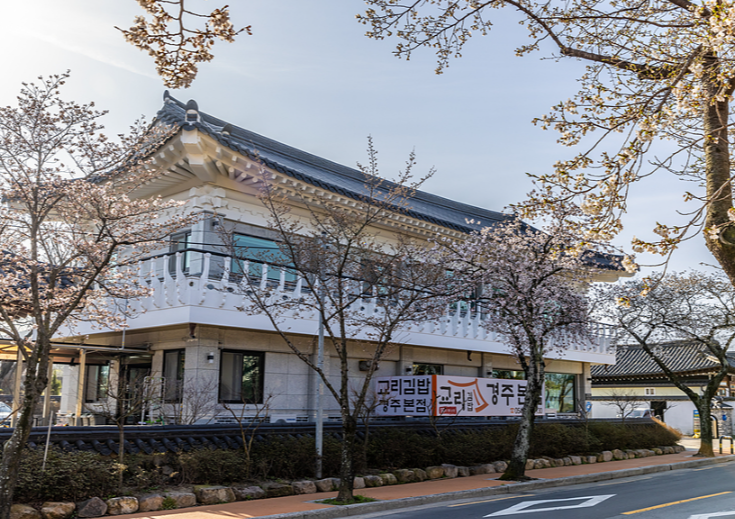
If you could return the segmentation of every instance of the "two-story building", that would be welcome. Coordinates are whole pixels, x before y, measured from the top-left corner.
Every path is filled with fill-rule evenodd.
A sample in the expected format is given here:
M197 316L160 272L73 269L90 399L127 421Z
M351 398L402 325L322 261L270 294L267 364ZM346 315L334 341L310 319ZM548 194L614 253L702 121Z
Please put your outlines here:
M361 195L365 177L357 171L254 133L200 111L194 101L184 104L166 94L156 121L176 127L175 135L152 157L159 176L138 190L139 197L159 196L186 201L188 210L205 214L195 225L172 236L169 247L138 265L139 276L152 288L150 297L125 303L133 310L124 331L100 330L80 322L60 343L55 362L63 365L64 383L60 412L77 415L91 410L106 397L107 388L121 377L149 376L162 386L160 414L173 415L177 399L194 397L212 403L225 403L251 414L267 394L271 421L308 421L314 418L317 377L282 341L264 316L242 313L242 294L234 290L220 249L216 227L224 221L234 228L241 243L252 248L275 247L273 234L267 229L267 213L257 195L264 181L329 194L333 203L352 204ZM407 328L398 345L384 356L376 376L423 374L427 373L479 377L517 378L520 368L499 337L486 331L479 312L451 310L439 325ZM615 363L609 328L598 326L593 342L574 345L547 360L547 413L574 413L590 392L590 365ZM411 198L409 210L395 216L389 230L425 239L438 233L458 240L481 227L501 221L509 216L420 191ZM624 274L617 257L589 255L590 269L596 280L613 281ZM301 315L288 325L306 348L313 347L318 321ZM357 346L351 356L350 377L362 377L364 354ZM210 405L202 419L225 419L228 413ZM337 380L339 368L327 354L325 369ZM327 403L325 417L339 419L335 401Z

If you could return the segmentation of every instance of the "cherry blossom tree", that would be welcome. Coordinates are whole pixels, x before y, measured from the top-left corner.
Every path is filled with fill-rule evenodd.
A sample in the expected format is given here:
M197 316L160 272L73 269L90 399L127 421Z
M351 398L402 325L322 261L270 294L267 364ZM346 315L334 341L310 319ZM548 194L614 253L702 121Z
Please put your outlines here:
M573 97L554 106L551 112L534 123L560 132L559 143L578 150L572 158L558 161L548 173L535 175L536 187L526 202L518 206L523 218L542 216L553 206L574 205L581 208L591 217L578 223L578 232L583 243L611 239L621 231L629 195L645 177L670 175L691 182L681 189L684 198L689 204L684 221L664 221L655 227L655 240L633 239L634 251L659 253L667 258L683 241L702 231L706 245L735 284L735 216L732 207L730 132L731 100L735 84L735 5L731 0L694 3L688 0L573 0L569 2L544 2L513 0L367 0L370 8L357 18L369 28L367 36L377 39L396 37L399 41L395 53L406 58L421 47L434 48L438 59L437 73L442 73L473 36L488 34L492 27L494 9L510 8L517 12L531 39L516 50L519 56L544 49L557 59L569 58L588 62L587 70L579 79L580 89Z
M171 88L188 88L198 73L198 64L211 61L213 57L211 50L216 39L232 43L235 37L242 32L252 35L250 25L237 30L231 21L228 6L217 7L207 15L188 8L186 0L137 0L145 14L135 18L135 25L127 29L119 29L127 41L136 47L147 52L153 57L158 75L162 77L165 85Z
M727 354L735 339L735 289L723 274L689 272L684 274L670 273L663 277L628 282L623 284L597 287L593 297L600 303L596 305L600 317L611 321L622 331L619 340L624 343L638 344L660 368L668 379L691 400L700 413L701 441L698 456L713 457L714 453L712 443L711 405L720 387L721 381L727 376L730 366ZM691 383L676 371L676 358L666 343L683 340L699 345L703 368L708 367L711 371L701 393L691 388Z
M137 286L128 269L149 247L175 230L190 223L191 217L173 214L180 211L180 203L155 198L138 200L133 197L135 190L152 179L158 173L142 158L161 144L169 132L137 122L129 134L114 141L103 134L98 119L105 113L94 110L94 106L64 101L59 93L69 74L61 74L23 85L17 100L17 106L0 108L0 319L0 335L14 342L21 350L24 364L23 398L14 394L17 422L11 438L4 443L0 468L0 519L8 519L19 468L20 456L30 433L34 408L48 381L51 341L63 329L68 329L79 319L90 320L113 329L123 326L125 309L109 305L110 297L132 298L149 293L146 286Z
M466 286L468 300L481 305L488 314L484 322L488 330L499 334L524 372L527 383L526 395L510 463L501 480L526 480L525 467L536 414L542 400L545 377L546 359L553 353L560 353L573 344L583 344L590 341L587 301L584 290L591 273L572 246L574 241L562 225L553 225L544 232L533 228L515 218L485 229L460 243L443 242L449 264L454 265L457 278Z
M224 239L236 261L233 271L244 276L240 284L247 303L242 309L245 313L265 315L286 345L319 376L327 392L338 403L342 427L339 502L353 502L354 458L358 421L372 402L371 381L385 354L399 344L411 326L438 319L446 309L447 293L451 288L444 267L432 259L440 259L431 243L413 238L396 224L410 207L412 195L424 179L413 181L410 174L415 161L412 153L405 170L394 183L378 177L377 154L370 143L368 167L359 166L365 177L364 191L358 199L345 201L327 193L320 195L313 189L300 189L266 182L260 198L267 211L272 239L279 243L276 250L267 251L238 247L234 234L225 234ZM316 341L305 341L289 329L293 320L300 318L319 319L323 325L325 352L340 365L337 376L324 368L317 359ZM355 373L355 354L365 359L365 372ZM267 179L266 170L260 173Z

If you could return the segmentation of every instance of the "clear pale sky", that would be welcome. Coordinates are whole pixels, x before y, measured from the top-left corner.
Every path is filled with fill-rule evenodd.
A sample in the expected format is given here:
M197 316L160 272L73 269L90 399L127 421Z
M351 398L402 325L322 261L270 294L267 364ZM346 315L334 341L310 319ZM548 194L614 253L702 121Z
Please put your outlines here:
M182 101L195 98L201 110L284 143L349 166L366 159L367 136L371 134L379 153L381 173L391 179L402 166L411 150L416 149L419 174L434 166L438 172L424 185L425 190L466 203L497 210L520 200L532 188L526 172L543 173L558 159L570 156L571 151L556 144L556 134L533 126L532 118L546 114L551 106L572 96L584 65L577 61L544 59L551 49L518 59L512 50L527 41L525 29L517 24L518 18L513 12L494 11L495 28L489 37L476 37L466 47L463 58L453 61L444 75L434 75L435 59L430 48L417 53L408 63L391 55L395 41L375 42L364 37L365 29L354 17L365 8L361 0L230 0L233 20L237 26L252 25L253 36L241 35L234 44L216 43L213 63L201 65L199 76L190 89L170 92ZM122 133L137 116L153 117L161 105L164 88L149 57L126 43L114 26L129 27L140 10L135 0L6 0L0 20L0 44L3 49L3 73L0 82L0 105L13 104L21 82L70 69L72 74L64 96L79 102L94 101L98 108L110 110L105 122L110 133ZM650 237L655 222L681 221L674 210L688 208L681 202L683 190L694 186L661 175L636 187L620 244L624 246L631 236ZM675 255L673 269L700 268L699 263L715 263L698 236ZM222 0L202 2L203 10L223 4ZM640 257L640 263L654 263L658 258Z

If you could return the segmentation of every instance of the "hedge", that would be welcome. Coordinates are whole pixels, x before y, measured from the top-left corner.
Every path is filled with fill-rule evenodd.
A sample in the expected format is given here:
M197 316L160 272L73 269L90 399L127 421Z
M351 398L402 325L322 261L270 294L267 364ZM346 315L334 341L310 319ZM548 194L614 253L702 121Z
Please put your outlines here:
M312 477L316 451L313 437L275 437L253 444L250 467L242 450L218 450L200 449L187 452L127 455L125 459L124 484L129 492L146 492L161 486L185 484L229 484L261 479L296 479ZM467 466L509 459L517 425L511 425L481 429L439 429L431 434L404 429L387 428L371 430L366 443L362 434L355 451L355 472L362 473L439 465L445 463ZM25 449L16 496L18 502L57 500L77 501L91 497L116 494L116 458L89 452L65 452L51 449L45 471L41 470L43 450ZM559 458L574 454L581 455L616 449L642 449L673 445L680 439L673 432L654 424L625 424L593 421L571 424L537 423L533 432L529 457ZM338 475L340 455L339 439L327 437L324 444L323 470L328 477Z

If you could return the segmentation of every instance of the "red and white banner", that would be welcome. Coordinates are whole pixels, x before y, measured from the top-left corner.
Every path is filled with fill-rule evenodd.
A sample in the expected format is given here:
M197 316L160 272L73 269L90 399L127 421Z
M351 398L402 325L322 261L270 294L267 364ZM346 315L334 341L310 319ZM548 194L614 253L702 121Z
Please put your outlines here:
M519 416L525 403L526 380L480 378L438 375L419 376L377 377L374 381L374 387L378 400L378 405L375 411L377 416L459 416L463 417L476 416ZM536 414L543 415L543 395Z

